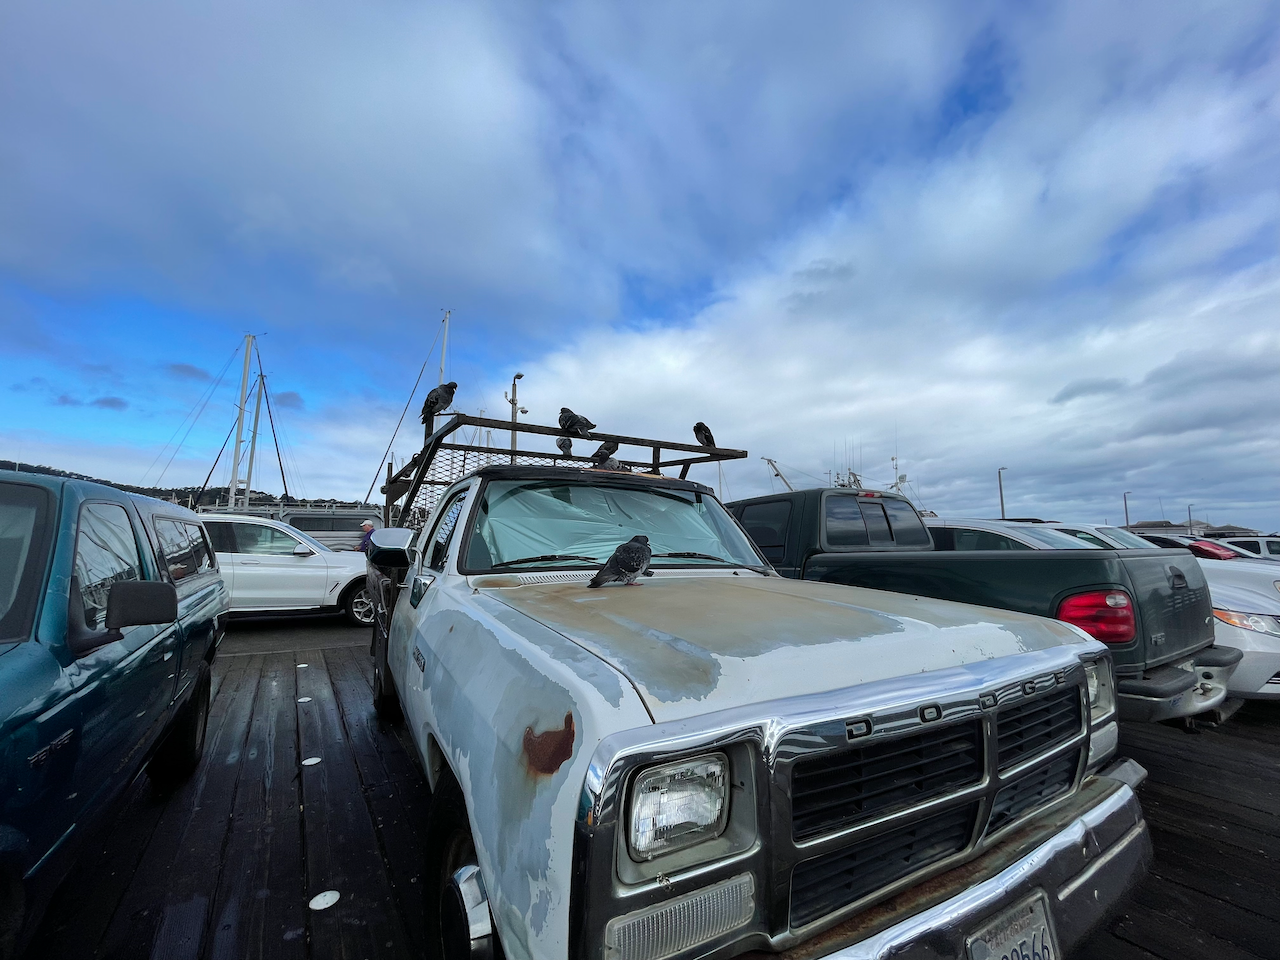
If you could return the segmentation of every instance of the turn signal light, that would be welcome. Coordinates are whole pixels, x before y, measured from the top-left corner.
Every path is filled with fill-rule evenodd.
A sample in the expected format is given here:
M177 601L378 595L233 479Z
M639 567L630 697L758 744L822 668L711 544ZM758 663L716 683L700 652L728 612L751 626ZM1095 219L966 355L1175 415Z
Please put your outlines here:
M1074 624L1103 643L1116 644L1130 642L1136 635L1136 623L1131 600L1128 594L1120 590L1098 590L1070 596L1061 602L1056 615L1058 619Z

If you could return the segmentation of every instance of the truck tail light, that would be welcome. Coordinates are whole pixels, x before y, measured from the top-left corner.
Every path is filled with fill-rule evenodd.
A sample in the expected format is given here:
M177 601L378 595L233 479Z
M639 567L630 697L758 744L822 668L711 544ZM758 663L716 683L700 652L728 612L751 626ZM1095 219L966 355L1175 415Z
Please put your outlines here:
M1056 617L1079 627L1092 636L1105 643L1116 644L1128 642L1136 637L1136 622L1130 597L1123 590L1096 590L1068 597L1059 604Z

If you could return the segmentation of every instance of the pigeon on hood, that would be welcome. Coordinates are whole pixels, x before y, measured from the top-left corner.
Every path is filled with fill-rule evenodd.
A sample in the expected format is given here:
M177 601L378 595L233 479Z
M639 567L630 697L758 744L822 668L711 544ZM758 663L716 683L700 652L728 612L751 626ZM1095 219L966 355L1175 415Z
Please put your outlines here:
M576 414L567 407L562 407L559 418L559 426L571 435L585 439L589 438L589 431L597 426L585 417Z
M615 467L617 462L613 457L620 445L614 441L604 441L599 447L590 457L592 465L596 467L604 467L608 461L613 460Z
M714 438L710 430L704 422L699 421L694 425L693 430L694 435L699 444L708 447L715 447L716 445Z
M568 437L559 437L556 441L556 445L560 451L565 456L572 456L572 439Z
M607 583L622 581L626 585L633 585L640 576L653 576L649 568L652 555L647 536L638 535L618 547L588 584L588 587L597 588Z
M433 417L448 408L453 401L457 386L457 382L448 382L432 389L428 394L424 402L421 414L422 423L429 425L433 422Z

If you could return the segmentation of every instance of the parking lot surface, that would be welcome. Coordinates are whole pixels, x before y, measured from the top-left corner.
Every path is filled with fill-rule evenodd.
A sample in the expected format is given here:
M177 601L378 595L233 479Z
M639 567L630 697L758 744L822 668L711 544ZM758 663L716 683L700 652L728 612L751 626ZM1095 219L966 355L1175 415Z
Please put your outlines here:
M214 664L214 690L204 760L192 779L169 796L157 796L144 776L133 783L112 826L95 838L59 892L28 953L28 960L83 958L194 960L257 958L423 958L420 885L423 831L430 794L404 730L377 721L372 711L368 630L347 627L339 617L234 622ZM1112 921L1074 955L1077 960L1270 960L1280 953L1280 704L1249 704L1228 724L1193 736L1159 724L1125 726L1120 749L1151 771L1141 794L1157 853L1152 875ZM339 899L325 910L309 909L311 898L335 890Z

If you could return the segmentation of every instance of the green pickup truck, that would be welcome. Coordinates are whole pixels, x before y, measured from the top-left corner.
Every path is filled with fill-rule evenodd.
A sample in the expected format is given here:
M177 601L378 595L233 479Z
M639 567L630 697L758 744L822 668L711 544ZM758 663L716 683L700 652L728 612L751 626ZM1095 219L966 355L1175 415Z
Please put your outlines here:
M102 484L6 471L0 474L0 960L16 957L87 837L107 821L116 801L144 766L153 782L167 789L191 774L202 754L210 697L210 670L227 618L228 595L198 516L175 504L133 495Z
M1242 654L1236 649L1215 647L1212 607L1204 576L1194 557L1164 550L1052 550L958 549L954 541L943 541L953 549L939 549L909 499L893 493L844 488L798 490L726 504L777 572L791 578L866 587L1040 615L1069 622L1108 645L1115 662L1121 719L1149 721L1186 717L1219 707L1227 696L1227 682Z

